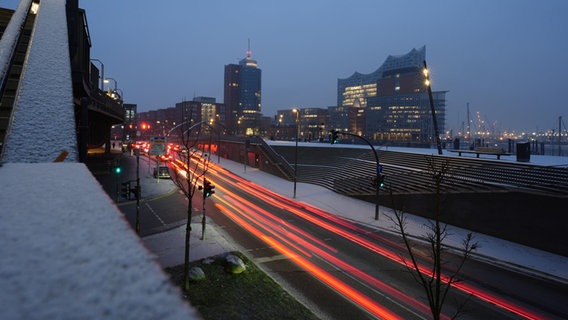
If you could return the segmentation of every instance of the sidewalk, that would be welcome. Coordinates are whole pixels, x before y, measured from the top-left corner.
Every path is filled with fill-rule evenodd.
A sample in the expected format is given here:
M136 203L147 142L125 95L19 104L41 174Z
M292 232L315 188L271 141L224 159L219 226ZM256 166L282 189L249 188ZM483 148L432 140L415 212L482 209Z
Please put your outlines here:
M162 233L154 234L146 236L142 239L146 246L156 257L157 262L163 267L170 267L183 264L185 256L185 246L186 224L180 226ZM194 261L232 251L238 250L230 241L217 231L214 224L209 219L206 228L205 240L201 240L202 232L201 219L201 215L194 215L191 225L192 230L190 234L190 261ZM140 181L143 200L150 200L162 196L171 192L175 192L178 188L171 179L158 179L153 177L153 167L155 163L148 164L148 158L144 156L140 156Z
M478 259L522 272L568 284L568 258L485 235L475 233L475 240L481 245L474 255ZM339 215L365 225L380 229L385 232L396 233L394 224L386 217L393 213L389 208L381 207L379 221L374 219L374 204L343 196L321 187L303 183L297 183L297 193L296 200L318 207L323 210ZM185 225L170 231L142 238L149 249L153 251L164 266L179 264L178 255L183 263L185 232ZM207 224L206 241L200 240L201 232L201 224L192 224L190 260L196 260L236 249L222 234L216 232L214 224ZM220 166L237 175L289 198L292 198L293 188L293 183L248 166L245 172L243 164L221 158ZM141 178L144 192L150 198L168 192L176 186L168 180L145 179ZM426 231L426 219L408 214L408 232L415 236L423 236ZM450 234L445 244L451 247L461 247L461 242L469 231L455 227L449 227ZM212 163L217 165L216 157Z

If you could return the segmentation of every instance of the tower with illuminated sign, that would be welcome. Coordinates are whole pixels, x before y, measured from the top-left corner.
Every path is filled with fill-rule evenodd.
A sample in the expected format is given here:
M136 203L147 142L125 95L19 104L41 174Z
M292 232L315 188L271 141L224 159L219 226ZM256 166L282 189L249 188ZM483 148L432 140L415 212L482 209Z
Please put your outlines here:
M249 43L249 48L246 53L246 57L240 61L238 65L230 64L225 66L224 93L224 102L226 109L225 116L226 122L226 126L238 134L242 134L251 135L258 134L260 128L261 110L261 70L258 66L257 61L253 59Z

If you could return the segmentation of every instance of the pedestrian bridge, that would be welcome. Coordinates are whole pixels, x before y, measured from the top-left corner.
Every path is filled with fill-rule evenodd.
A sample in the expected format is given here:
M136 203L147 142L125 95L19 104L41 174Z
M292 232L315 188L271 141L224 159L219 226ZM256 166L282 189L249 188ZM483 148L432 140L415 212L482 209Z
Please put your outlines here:
M105 319L198 319L197 312L186 303L126 221L118 209L83 163L89 143L99 145L109 140L110 125L123 122L122 101L108 97L96 86L98 75L89 58L90 41L84 11L78 7L78 0L55 0L43 1L21 0L16 10L0 9L0 156L0 257L0 283L1 319Z
M2 37L0 41L0 155L2 161L15 162L30 162L53 161L64 151L67 155L66 160L84 162L88 146L100 146L110 141L110 126L124 122L123 103L121 99L109 96L98 87L99 71L91 62L90 53L91 45L85 11L78 7L78 1L61 1L61 8L49 8L38 1L22 0L16 10L0 9L0 33ZM53 15L60 15L63 20L54 22Z

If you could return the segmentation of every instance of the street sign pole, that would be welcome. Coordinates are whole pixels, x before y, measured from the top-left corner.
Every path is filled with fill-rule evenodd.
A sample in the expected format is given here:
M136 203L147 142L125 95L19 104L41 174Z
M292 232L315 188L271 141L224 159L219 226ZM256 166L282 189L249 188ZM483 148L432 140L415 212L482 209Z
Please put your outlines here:
M141 195L140 178L140 173L139 175L140 169L140 158L140 151L141 150L137 149L135 150L136 156L136 160L137 164L136 175L137 176L136 183L137 181L136 190L136 231L139 236L140 233L140 224L139 220L140 212L140 199Z

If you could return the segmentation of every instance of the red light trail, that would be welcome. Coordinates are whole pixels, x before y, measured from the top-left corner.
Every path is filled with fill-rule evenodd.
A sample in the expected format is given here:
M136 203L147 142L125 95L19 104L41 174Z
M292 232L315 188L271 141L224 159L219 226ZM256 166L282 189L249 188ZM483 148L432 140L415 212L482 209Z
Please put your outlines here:
M389 310L378 304L330 274L286 247L281 243L268 236L264 233L224 206L216 204L217 208L236 222L242 227L263 241L276 250L289 258L326 284L341 293L345 296L359 305L373 315L382 319L403 319ZM221 201L230 206L229 202Z
M376 316L382 318L394 319L399 317L373 302L367 297L310 262L314 254L331 264L363 282L403 303L407 306L411 306L424 315L429 315L429 307L330 254L338 251L318 239L231 192L225 188L217 187L227 196L214 198L225 205L216 204L219 210L257 237L304 268L317 278ZM209 162L208 179L223 180L230 184L236 183L242 191L252 195L271 205L275 206L324 229L334 233L373 252L405 266L405 259L398 253L380 246L358 235L363 234L378 241L387 242L390 246L402 248L400 245L364 229L345 219L319 209L308 204L296 202L246 180L225 170L219 171L215 170L215 165ZM463 283L454 283L453 287L487 302L528 319L543 319L530 311L474 286ZM426 266L419 265L420 271L426 275L432 274ZM179 166L174 164L178 171L188 170L186 165Z

